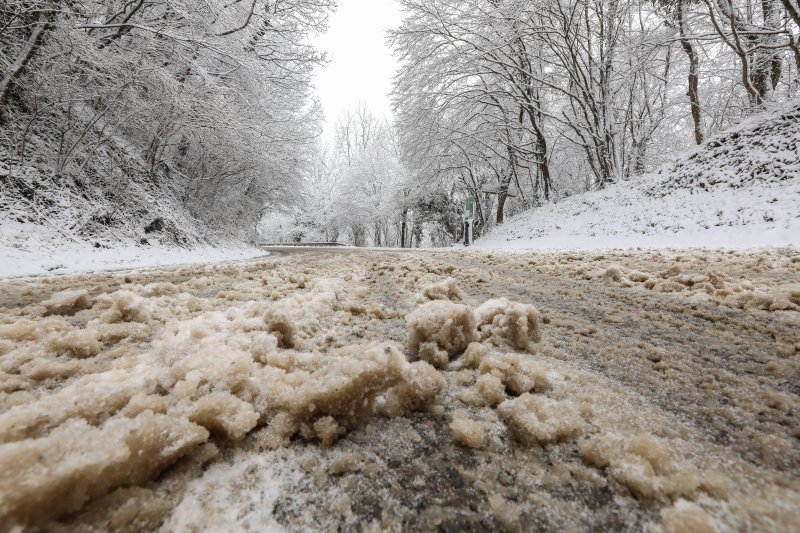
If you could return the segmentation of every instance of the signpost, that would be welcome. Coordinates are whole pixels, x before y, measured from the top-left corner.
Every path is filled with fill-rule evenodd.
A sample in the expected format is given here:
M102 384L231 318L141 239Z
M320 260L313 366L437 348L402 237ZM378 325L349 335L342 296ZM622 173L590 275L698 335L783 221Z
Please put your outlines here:
M475 214L475 203L474 205L475 198L471 195L466 199L465 206L465 210L463 215L464 231L464 245L469 246L473 241L473 237Z

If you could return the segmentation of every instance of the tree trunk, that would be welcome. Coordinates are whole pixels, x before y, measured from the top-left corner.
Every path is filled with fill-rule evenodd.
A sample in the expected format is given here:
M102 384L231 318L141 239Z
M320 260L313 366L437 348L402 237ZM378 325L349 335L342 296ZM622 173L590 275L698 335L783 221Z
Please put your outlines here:
M796 0L782 0L783 5L788 13L794 21L796 25L800 26L800 1Z
M752 81L762 101L766 101L771 99L782 74L782 57L777 49L776 35L765 35L760 37L747 39L764 48L757 49L753 54L752 69ZM762 25L765 31L780 32L780 10L776 0L761 0L763 21Z
M407 221L408 208L405 208L402 213L401 229L400 240L400 247L405 249L406 245Z
M496 218L496 222L498 225L504 223L504 208L507 197L508 191L508 186L506 183L498 192L498 201Z
M18 56L16 61L11 66L7 74L0 82L0 108L6 103L12 87L23 74L26 67L39 48L42 43L46 33L51 28L49 23L42 14L33 31Z
M541 173L543 194L545 199L548 200L551 188L551 182L548 157L548 144L541 126L541 115L539 111L529 104L526 107L527 113L536 137L539 158L538 165Z
M541 173L542 183L542 187L545 200L549 200L550 192L552 188L552 184L549 169L548 152L546 141L543 135L539 140L541 144L539 144L541 161L539 166Z
M739 56L741 64L741 75L742 83L749 96L752 106L763 107L765 103L765 93L767 89L766 80L769 76L769 67L765 70L758 57L754 59L743 40L751 40L748 36L741 36L741 30L746 29L745 24L738 15L731 0L716 0L717 7L722 14L726 18L731 30L731 38L726 38L726 33L717 20L709 0L704 0L708 6L711 19L717 33L725 39L729 47Z
M685 0L678 0L677 7L677 14L681 45L689 60L688 89L687 95L690 101L691 111L694 127L694 133L696 144L701 145L704 139L699 98L699 62L698 57L690 40L686 38L686 13L684 7Z

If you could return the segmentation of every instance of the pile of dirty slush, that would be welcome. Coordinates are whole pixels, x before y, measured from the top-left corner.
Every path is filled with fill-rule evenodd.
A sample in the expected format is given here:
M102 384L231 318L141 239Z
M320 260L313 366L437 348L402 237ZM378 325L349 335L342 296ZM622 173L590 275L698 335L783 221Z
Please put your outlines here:
M346 261L346 268L321 254L299 268L290 259L8 282L0 287L7 305L0 309L0 526L56 529L80 526L105 529L203 528L226 516L247 527L278 526L293 528L369 525L376 529L443 526L455 514L472 526L528 529L537 509L547 511L540 527L653 527L669 531L712 531L728 528L790 530L800 519L800 485L797 478L799 425L758 435L759 458L756 464L705 437L701 430L575 357L583 340L597 334L597 327L571 323L538 309L536 302L463 289L487 283L486 266L463 255L378 254ZM800 306L800 288L792 283L730 279L721 266L688 273L678 267L641 271L625 265L626 257L597 259L561 254L536 262L522 256L486 256L500 266L566 273L573 283L682 299L687 307L779 316L795 322ZM410 503L408 495L439 491L415 471L384 487L369 482L398 467L388 455L415 455L414 446L441 446L454 489L484 496L463 512L437 500ZM634 354L658 373L670 372L670 351L643 341L617 342L608 352L621 360ZM783 375L797 376L800 339L783 339L784 359L772 362ZM777 253L760 258L786 269L789 281L796 281L800 264L797 255ZM796 394L771 391L764 402L791 414L799 405ZM237 496L215 494L213 483L221 476L236 487ZM381 492L380 512L364 510L364 493ZM564 330L577 337L568 343L547 338ZM425 510L418 522L409 522L408 512ZM257 519L251 508L260 504L266 508ZM611 311L605 325L618 325Z

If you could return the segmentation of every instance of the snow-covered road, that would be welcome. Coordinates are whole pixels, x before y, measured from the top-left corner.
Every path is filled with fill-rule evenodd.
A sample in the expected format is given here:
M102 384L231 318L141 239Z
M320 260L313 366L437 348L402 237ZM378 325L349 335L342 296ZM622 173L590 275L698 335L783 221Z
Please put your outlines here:
M19 523L52 529L85 527L122 530L290 529L463 530L644 530L651 524L669 531L740 529L790 531L800 520L800 333L800 250L774 249L757 252L684 250L537 253L405 252L288 249L259 260L0 282L0 525Z

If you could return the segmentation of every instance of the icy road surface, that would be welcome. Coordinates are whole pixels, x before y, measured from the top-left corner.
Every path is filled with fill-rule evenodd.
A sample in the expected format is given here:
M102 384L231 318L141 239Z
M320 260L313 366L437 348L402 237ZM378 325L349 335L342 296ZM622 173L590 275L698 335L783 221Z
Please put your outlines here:
M256 261L0 282L0 531L19 525L35 530L374 530L539 530L791 531L800 521L800 250L777 249L759 252L687 251L523 254L319 251L293 251Z

